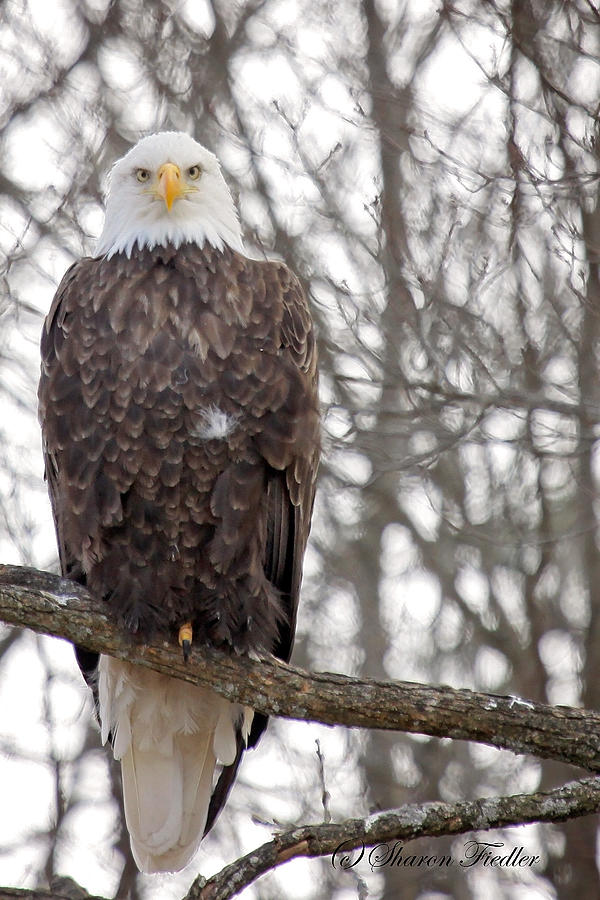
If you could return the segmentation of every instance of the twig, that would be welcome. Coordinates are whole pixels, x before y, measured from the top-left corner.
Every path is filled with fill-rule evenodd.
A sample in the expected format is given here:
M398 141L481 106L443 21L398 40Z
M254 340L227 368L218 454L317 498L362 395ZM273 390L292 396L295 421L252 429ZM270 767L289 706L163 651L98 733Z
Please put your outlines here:
M330 794L329 793L326 786L324 764L324 757L321 750L320 740L316 739L315 741L316 747L316 752L319 768L319 779L321 787L321 798L324 814L323 822L328 825L331 821L331 815L329 807Z

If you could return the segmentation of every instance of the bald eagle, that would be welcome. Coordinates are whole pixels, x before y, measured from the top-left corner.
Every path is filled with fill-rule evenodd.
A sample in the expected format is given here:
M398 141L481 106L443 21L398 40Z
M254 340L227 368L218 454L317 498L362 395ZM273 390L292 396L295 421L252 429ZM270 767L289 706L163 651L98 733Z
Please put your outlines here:
M93 257L78 260L64 275L42 330L39 405L45 464L63 574L86 586L122 627L143 639L153 635L177 638L186 655L206 644L240 653L273 654L288 661L292 647L303 557L309 531L319 453L319 430L315 336L306 300L297 278L280 262L251 259L244 254L236 211L216 157L185 133L165 132L144 137L112 168L104 226ZM224 804L246 747L255 745L267 724L266 717L203 688L76 647L78 662L96 697L103 739L121 762L126 821L136 864L144 872L176 871L187 865Z

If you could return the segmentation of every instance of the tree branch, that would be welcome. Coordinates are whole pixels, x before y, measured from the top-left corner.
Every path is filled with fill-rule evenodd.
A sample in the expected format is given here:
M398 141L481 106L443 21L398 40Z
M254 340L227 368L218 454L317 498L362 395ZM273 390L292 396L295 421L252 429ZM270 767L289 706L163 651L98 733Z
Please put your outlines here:
M194 647L189 664L185 664L176 643L158 639L143 645L110 620L99 603L84 588L58 576L22 567L0 566L0 620L67 639L89 649L133 662L193 683L209 685L229 700L243 703L267 714L336 725L394 730L481 742L499 748L561 761L600 772L600 714L591 711L526 702L517 698L396 681L387 682L328 673L308 673L270 658L259 661L203 646Z
M600 778L588 778L569 783L550 792L490 798L452 803L434 802L408 805L361 819L352 819L340 824L325 824L296 828L276 835L274 839L234 862L207 880L199 876L183 900L229 900L265 873L293 858L302 857L330 856L333 866L343 869L353 868L359 861L372 868L381 868L397 857L398 845L390 847L388 841L405 843L418 838L460 834L472 831L538 822L556 822L596 812L600 806ZM366 847L377 847L377 851L364 855ZM506 852L499 848L493 852L503 856ZM353 857L351 851L358 848L358 854ZM464 863L474 860L472 854Z
M273 840L264 844L207 879L201 876L195 880L183 900L230 900L263 875L293 858L329 856L333 866L339 869L349 869L360 863L373 869L393 864L406 843L419 838L461 834L474 831L540 822L557 822L597 812L600 807L600 778L584 778L548 792L489 798L454 803L434 802L408 805L362 818L351 819L339 824L320 824L300 827L276 834ZM50 891L42 889L29 890L0 888L0 900L103 900L89 895L70 879L62 878ZM475 849L471 844L471 852L463 855L463 860L452 858L452 864L468 866L473 863ZM505 857L509 850L493 844L491 852ZM365 849L375 847L374 851L365 855Z
M49 888L24 889L20 888L0 887L0 900L105 900L105 898L89 894L70 877L59 876L53 879Z

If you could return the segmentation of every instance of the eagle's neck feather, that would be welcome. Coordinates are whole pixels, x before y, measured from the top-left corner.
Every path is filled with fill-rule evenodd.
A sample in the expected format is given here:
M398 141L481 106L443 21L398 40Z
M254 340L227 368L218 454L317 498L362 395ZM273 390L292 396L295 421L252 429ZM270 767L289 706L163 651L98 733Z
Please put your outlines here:
M207 244L221 251L226 245L239 252L243 252L243 248L240 225L233 205L223 204L204 211L201 220L196 211L183 205L174 215L166 216L158 204L153 204L145 210L142 217L138 209L134 214L127 206L115 207L108 202L104 227L96 246L94 255L109 258L118 253L123 253L129 258L136 247L140 250L171 246L177 248L184 244L193 243L201 248Z

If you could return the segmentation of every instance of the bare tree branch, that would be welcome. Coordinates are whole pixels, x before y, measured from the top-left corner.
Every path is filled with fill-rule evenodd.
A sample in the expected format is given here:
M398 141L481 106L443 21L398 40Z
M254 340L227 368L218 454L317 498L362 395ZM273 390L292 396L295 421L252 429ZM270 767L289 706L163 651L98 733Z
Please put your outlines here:
M330 855L332 864L340 868L350 868L363 858L366 864L381 868L390 862L398 847L380 846L376 855L363 855L364 848L385 845L390 841L405 842L426 836L435 837L536 822L556 822L593 813L600 807L600 778L586 778L545 793L488 798L451 804L440 802L413 804L360 819L352 819L340 824L325 824L301 827L277 834L274 839L249 853L207 880L200 877L194 882L184 900L226 900L237 895L260 876L293 858ZM359 857L351 857L351 851L359 848Z
M5 887L0 887L0 900L105 900L105 898L89 894L70 877L60 877L53 879L49 888L24 889Z
M264 844L207 879L201 876L195 880L183 900L227 900L238 895L261 876L294 858L330 856L333 867L348 869L363 861L373 868L381 868L397 859L405 844L418 838L451 835L536 822L558 822L597 812L600 807L600 778L583 778L551 791L520 795L487 798L453 803L434 802L408 805L361 818L351 819L339 824L323 824L304 826L276 834L273 840ZM50 891L44 889L30 890L0 888L0 900L103 900L89 895L70 879L59 879L69 885L57 885ZM378 848L365 856L365 849ZM465 857L464 864L468 865L470 857Z
M414 683L358 678L329 673L309 673L271 658L258 661L202 646L194 648L189 664L184 663L176 643L158 639L144 644L136 641L98 609L98 602L83 588L61 577L23 567L0 566L0 620L67 639L90 649L139 664L192 683L209 685L229 700L243 703L267 714L336 725L403 731L472 741L580 766L590 771L600 771L600 714L591 711L529 702L516 698Z

